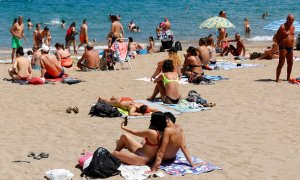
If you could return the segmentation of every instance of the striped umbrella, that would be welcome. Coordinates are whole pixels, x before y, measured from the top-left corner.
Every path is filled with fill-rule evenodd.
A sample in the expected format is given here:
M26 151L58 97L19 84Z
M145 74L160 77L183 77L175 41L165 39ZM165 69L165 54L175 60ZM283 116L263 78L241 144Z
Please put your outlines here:
M286 20L285 20L281 19L283 20L278 20L271 23L265 26L263 29L267 30L276 31L278 30L280 26L286 22ZM300 32L300 23L298 21L294 21L293 26L294 24L295 30L295 31Z
M233 28L235 27L230 21L225 18L217 16L210 18L204 21L199 27L199 28L204 29L211 29L216 28L214 29L223 28Z

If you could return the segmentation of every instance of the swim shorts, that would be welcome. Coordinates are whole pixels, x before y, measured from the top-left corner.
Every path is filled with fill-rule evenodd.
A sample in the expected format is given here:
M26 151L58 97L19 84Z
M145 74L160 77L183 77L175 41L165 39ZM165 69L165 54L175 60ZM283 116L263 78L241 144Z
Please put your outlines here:
M80 42L83 43L87 44L88 42L88 36L84 35L80 35Z
M20 48L18 47L22 46L21 40L14 36L12 38L12 48L15 49Z

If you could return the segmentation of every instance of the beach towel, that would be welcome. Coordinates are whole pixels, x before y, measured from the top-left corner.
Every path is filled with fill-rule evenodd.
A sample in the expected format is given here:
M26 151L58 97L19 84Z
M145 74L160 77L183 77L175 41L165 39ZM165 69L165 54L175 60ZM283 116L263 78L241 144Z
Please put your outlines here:
M188 84L188 78L181 78L179 82L179 84ZM143 81L150 82L150 78L146 77L142 78L134 79L135 80Z
M145 165L146 166L141 166L127 165L121 164L121 165L118 169L120 172L121 170L121 175L124 179L129 180L141 180L153 177L163 177L164 175L164 173L160 171L159 171L154 174L147 174L147 171L151 171L150 167Z
M159 110L157 111L166 112L170 112L175 115L178 115L182 113L178 111L173 108L171 108L167 106L166 106L161 102L153 102L146 100L135 100L135 102L139 102L146 105L150 107Z
M193 163L201 163L203 164L193 168L193 167L190 166L184 155L182 151L178 151L176 155L176 159L174 162L166 164L162 164L160 167L160 169L164 170L167 174L172 175L177 175L175 176L190 174L194 174L198 175L204 173L210 172L214 170L220 170L222 169L218 167L213 165L213 164L206 162L196 157L193 157L192 155L192 159Z
M198 112L206 110L210 110L210 108L206 107L201 107L203 106L194 102L188 102L187 100L183 99L181 99L179 104L164 104L164 105L173 109L182 113L191 112ZM160 103L162 103L161 101Z
M221 76L208 75L204 75L204 79L205 78L209 80L216 81L223 80L227 80L230 78L224 78Z
M262 65L254 64L245 64L243 63L239 65L241 66L238 66L238 63L230 62L216 62L216 64L210 64L209 66L214 69L217 70L227 70L239 68L245 68L258 67L262 67Z
M12 62L12 60L10 59L0 59L0 64L11 64Z

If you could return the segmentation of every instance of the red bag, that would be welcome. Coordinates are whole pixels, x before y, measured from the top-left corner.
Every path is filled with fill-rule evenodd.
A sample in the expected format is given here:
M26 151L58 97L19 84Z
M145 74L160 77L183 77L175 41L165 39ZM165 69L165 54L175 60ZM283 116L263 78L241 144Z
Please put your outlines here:
M28 84L36 85L40 85L45 83L45 79L39 77L36 77L32 78L32 79L28 81Z

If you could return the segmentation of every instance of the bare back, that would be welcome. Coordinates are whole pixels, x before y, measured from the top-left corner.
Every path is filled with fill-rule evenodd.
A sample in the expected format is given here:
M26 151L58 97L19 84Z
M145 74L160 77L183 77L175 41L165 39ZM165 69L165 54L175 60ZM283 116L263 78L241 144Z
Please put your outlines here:
M169 137L169 142L165 151L165 153L163 159L164 160L168 160L172 159L176 157L176 154L183 144L183 137L184 139L183 131L181 127L177 125L175 125L175 128L167 127L166 127L164 132L165 134L166 132Z
M99 67L99 53L97 51L93 50L87 50L83 55L82 59L84 59L84 65L89 68L94 69L100 68Z
M26 57L22 56L21 57L17 57L16 60L17 75L20 77L26 77L30 76L31 72L31 63Z
M87 32L88 28L86 24L82 24L80 28L80 35L87 35Z
M205 66L209 64L210 56L210 54L208 48L205 46L203 45L199 47L198 48L199 57L203 65Z
M44 77L44 73L43 70L46 70L48 74L49 74L54 77L58 76L62 71L63 70L62 67L57 59L55 55L47 54L42 54L40 57L42 73L42 77Z
M114 35L116 37L120 37L121 34L123 38L124 34L123 27L120 22L116 21L112 23L112 26L111 31Z

